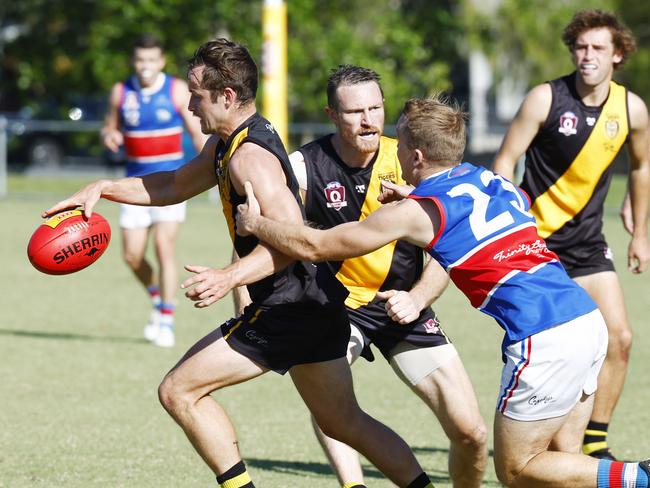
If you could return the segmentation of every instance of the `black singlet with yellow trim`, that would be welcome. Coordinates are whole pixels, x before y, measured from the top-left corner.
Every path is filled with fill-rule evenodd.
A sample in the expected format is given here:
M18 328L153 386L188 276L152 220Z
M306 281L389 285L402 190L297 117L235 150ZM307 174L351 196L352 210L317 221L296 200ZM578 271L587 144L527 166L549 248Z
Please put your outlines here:
M380 192L380 182L385 179L398 184L404 184L396 154L396 140L381 136L379 149L373 162L364 168L351 168L342 161L331 144L331 136L326 136L304 146L300 150L306 160L307 182L307 194L305 205L307 220L323 228L329 228L347 222L364 220L373 211L382 205L376 200ZM345 304L350 308L355 309L367 304L373 299L377 291L390 289L409 290L421 274L423 265L423 254L421 249L404 241L395 241L377 250L363 256L330 263L337 277L350 292Z
M612 81L608 97L603 106L589 107L582 102L576 90L576 72L549 82L552 90L552 103L548 117L527 151L524 176L521 186L530 196L532 201L531 211L536 217L540 235L545 238L550 248L562 257L563 252L576 253L582 247L605 242L602 232L603 205L612 177L612 162L627 140L629 132L629 119L626 88Z
M253 143L262 147L277 157L286 175L287 184L299 205L304 218L304 212L298 190L298 184L292 170L283 144L270 122L256 112L240 125L231 135L227 141L219 140L215 152L215 171L218 181L222 208L235 249L240 257L248 255L257 245L259 241L254 235L242 237L235 233L235 218L237 206L245 202L246 198L238 194L232 186L229 174L229 161L239 146L245 143ZM340 307L347 293L325 264L316 265L311 263L295 261L284 269L260 281L247 286L252 300L259 305L272 305L292 303L312 303L327 306Z
M374 343L387 360L396 345L403 341L421 347L432 347L450 343L430 306L425 308L417 319L406 326L392 321L385 310L385 303L375 298L376 292L382 290L410 290L421 275L424 262L422 249L403 241L396 241L364 256L330 263L336 276L350 292L346 302L351 323L363 334L365 345L362 355L369 360L374 359L368 344ZM307 176L307 192L305 208L308 221L322 228L329 228L346 222L362 220L382 205L377 200L382 179L404 185L396 149L397 140L381 136L379 150L369 165L364 168L351 168L341 160L331 143L332 136L328 135L299 148L304 157Z

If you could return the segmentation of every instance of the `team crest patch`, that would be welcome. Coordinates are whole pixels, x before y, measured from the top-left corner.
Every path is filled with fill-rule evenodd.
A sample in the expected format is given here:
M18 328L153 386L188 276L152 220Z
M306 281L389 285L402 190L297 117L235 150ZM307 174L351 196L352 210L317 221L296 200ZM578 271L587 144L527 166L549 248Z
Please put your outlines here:
M324 190L327 201L327 208L333 208L338 211L342 208L347 206L347 202L345 196L345 187L337 181L333 181L328 183Z
M134 92L129 91L128 93L127 91L123 104L123 108L126 110L138 110L140 107L138 100L137 94Z
M606 121L605 126L605 133L608 138L613 139L616 137L619 131L619 125L618 121L614 118L610 118Z
M578 118L573 112L567 111L560 117L560 126L558 129L558 131L566 136L575 135L577 131Z
M156 110L156 119L161 122L167 122L172 119L172 114L167 110L161 108Z
M425 328L426 333L431 334L435 334L440 332L440 324L436 317L432 319L428 319L427 321L423 323L423 327Z

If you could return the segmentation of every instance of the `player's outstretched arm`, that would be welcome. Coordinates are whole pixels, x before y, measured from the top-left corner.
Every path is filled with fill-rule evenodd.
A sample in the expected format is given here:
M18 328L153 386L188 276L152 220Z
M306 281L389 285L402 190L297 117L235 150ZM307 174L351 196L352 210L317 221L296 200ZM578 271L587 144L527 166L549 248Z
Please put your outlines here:
M248 203L238 206L237 223L238 233L254 233L263 241L284 253L297 259L312 261L340 260L366 254L395 240L402 238L417 245L424 246L433 239L433 232L437 225L420 203L413 200L406 200L402 202L385 206L374 212L366 219L360 222L351 222L339 225L327 230L316 230L300 224L289 224L272 220L260 215L252 184L246 182L245 187Z
M212 160L216 141L210 140L201 152L189 163L175 171L169 171L150 174L142 177L133 177L117 179L102 179L89 184L68 198L59 202L43 212L42 216L46 217L66 209L82 207L86 216L90 217L94 207L100 198L122 203L146 206L162 206L182 202L212 187L217 183Z
M80 207L84 209L84 214L87 218L91 217L94 207L98 201L103 195L105 191L109 191L110 187L121 180L114 181L102 179L89 184L81 189L70 197L57 203L42 213L42 217L48 217L61 211Z

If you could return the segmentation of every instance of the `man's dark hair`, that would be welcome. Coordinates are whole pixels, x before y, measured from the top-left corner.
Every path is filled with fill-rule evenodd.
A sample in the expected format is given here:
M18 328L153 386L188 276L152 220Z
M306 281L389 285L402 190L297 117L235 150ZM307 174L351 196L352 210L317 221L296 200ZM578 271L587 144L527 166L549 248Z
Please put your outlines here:
M327 98L328 106L333 109L338 111L339 108L336 93L338 86L347 86L370 82L377 83L383 99L383 90L380 81L380 75L372 69L365 68L348 64L340 65L336 68L331 70L327 85Z
M619 63L615 63L614 68L619 69L623 67L629 55L636 50L636 43L633 35L629 29L622 23L614 13L604 11L597 9L581 10L576 13L569 24L565 27L562 38L563 42L572 52L578 37L584 32L588 30L600 28L606 28L610 30L615 51L621 55L622 59Z
M132 49L134 53L134 50L140 48L148 49L151 48L158 48L163 52L163 46L162 42L159 37L153 34L149 33L142 34L134 41Z
M256 64L247 49L242 45L235 43L223 38L219 38L207 42L200 46L188 62L188 69L191 70L196 67L204 66L202 81L202 88L209 90L213 99L226 87L230 88L236 92L239 103L243 105L255 100L258 84L258 72Z

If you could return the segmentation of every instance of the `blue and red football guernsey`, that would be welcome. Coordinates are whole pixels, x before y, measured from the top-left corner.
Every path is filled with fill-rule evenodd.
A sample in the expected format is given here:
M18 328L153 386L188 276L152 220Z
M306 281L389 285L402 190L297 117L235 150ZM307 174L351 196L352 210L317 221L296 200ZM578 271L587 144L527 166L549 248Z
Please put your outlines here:
M150 89L145 89L140 86L135 75L123 83L119 109L121 122L124 133L124 145L127 159L126 176L140 176L156 172L174 170L183 165L185 160L182 146L183 120L178 109L174 103L172 95L173 77L161 73L160 83Z
M415 199L428 198L435 203L441 214L440 229L426 250L446 269L455 285L466 295L474 307L495 318L506 333L504 346L596 310L596 304L566 273L555 254L548 249L545 242L538 234L534 217L529 213L530 203L526 194L511 182L485 169L464 163L451 169L432 176L421 182L408 197Z

